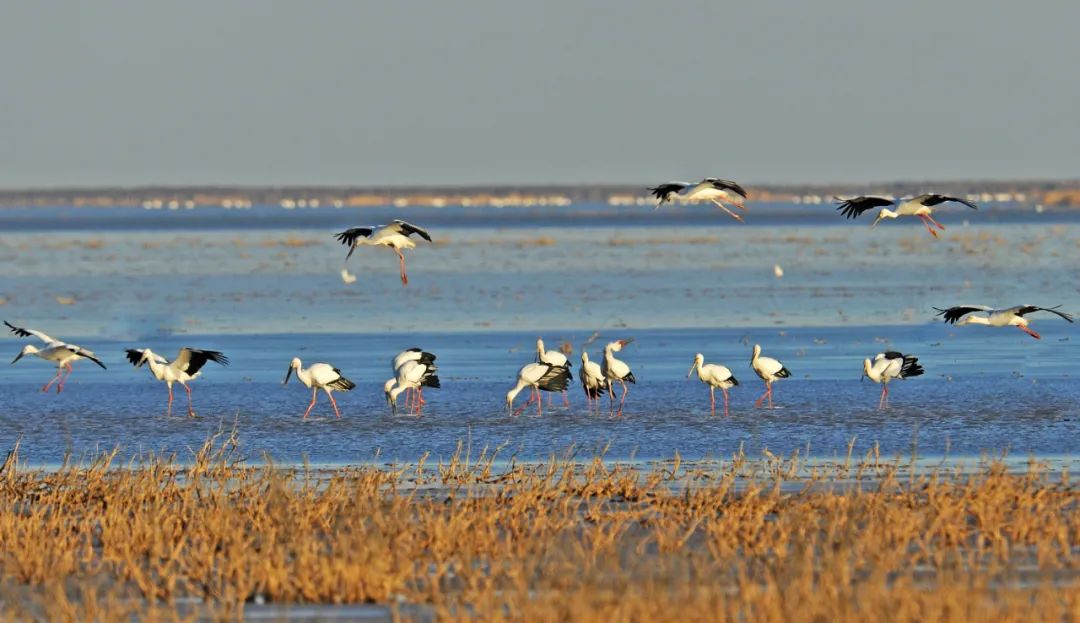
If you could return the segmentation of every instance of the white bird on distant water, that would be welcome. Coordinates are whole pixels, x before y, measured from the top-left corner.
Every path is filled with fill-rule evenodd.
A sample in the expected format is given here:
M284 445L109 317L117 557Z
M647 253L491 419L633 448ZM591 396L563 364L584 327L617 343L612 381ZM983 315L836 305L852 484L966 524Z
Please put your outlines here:
M935 237L939 237L932 225L942 230L946 229L932 217L933 207L948 202L956 202L977 210L977 206L973 203L961 198L934 193L925 193L903 201L893 210L886 207L896 203L893 199L879 196L860 196L848 199L836 198L839 203L837 208L846 218L855 218L867 211L874 208L881 208L872 226L876 226L883 218L897 218L903 216L915 216L921 219L927 230Z
M431 387L437 389L441 387L440 380L436 374L438 367L429 361L426 363L421 360L407 360L396 371L395 378L389 379L384 386L384 391L388 403L396 415L397 397L403 392L409 389L419 391L421 387ZM425 402L419 393L413 400L413 407L415 412L418 416ZM406 408L410 408L407 400Z
M766 391L760 398L755 401L755 406L760 407L765 399L768 398L768 406L772 409L772 383L780 379L790 377L790 373L779 360L768 357L761 357L761 345L755 344L753 348L751 367L760 378L765 381L766 387Z
M536 345L537 355L536 361L550 364L556 366L570 368L572 366L565 354L559 351L552 351L546 350L542 338L537 338ZM569 402L565 389L562 393L565 406L569 406ZM549 406L551 404L549 399Z
M699 380L709 386L712 413L715 413L715 391L717 387L721 388L724 399L724 415L729 416L729 403L728 388L740 385L728 367L717 364L705 364L703 354L699 353L695 356L693 364L688 373L687 379L697 370Z
M583 349L581 355L582 366L579 372L581 383L586 397L590 404L595 403L598 410L600 396L607 392L608 386L608 381L605 377L600 365L594 362L589 359L588 352Z
M682 203L703 201L707 200L712 202L737 221L743 222L743 218L726 207L723 202L729 203L745 211L745 205L744 201L748 196L745 190L737 182L717 178L709 177L696 184L676 181L664 183L647 189L658 199L657 208L678 198Z
M516 385L507 393L506 398L507 407L513 415L517 415L535 400L537 402L538 416L542 415L542 399L539 391L556 392L564 392L571 377L569 368L541 362L527 364L519 369ZM527 387L531 388L529 400L515 412L513 409L513 402L516 396Z
M1029 321L1025 316L1030 313L1042 311L1052 313L1071 323L1074 321L1072 316L1066 313L1057 311L1060 305L1052 308L1046 308L1030 305L1023 305L997 310L987 306L974 305L952 307L947 309L934 308L947 324L963 325L970 324L978 324L999 327L1014 326L1037 339L1041 339L1040 335L1029 328ZM983 312L987 315L974 315Z
M9 327L14 334L20 337L36 337L44 342L45 347L40 349L30 344L26 345L14 359L12 365L27 355L33 355L41 359L55 363L57 367L57 373L55 377L42 387L41 392L47 392L54 382L58 381L57 393L61 392L66 381L73 371L72 363L80 359L89 359L104 369L107 367L92 352L76 345L59 341L39 331L16 327L5 321L4 324ZM64 370L67 370L67 377L63 376Z
M415 233L430 243L432 239L429 234L423 229L401 220L394 220L391 224L368 227L358 227L352 228L335 235L341 243L351 247L346 257L346 262L358 246L365 244L373 246L385 246L393 249L399 258L400 270L400 277L403 285L408 285L408 280L405 264L405 258L400 249L411 249L417 246L410 236Z
M137 368L145 364L149 366L152 374L157 380L166 382L168 389L168 413L171 414L173 399L172 385L179 382L186 391L189 403L188 413L189 417L195 417L192 404L191 388L186 384L198 377L207 361L213 361L223 366L228 365L229 359L220 352L216 351L182 348L174 361L170 361L148 349L126 349L127 359Z
M328 397L332 405L337 418L342 418L331 391L339 391L348 392L356 387L355 383L343 376L340 370L327 363L315 363L304 369L300 358L293 358L283 381L283 386L287 383L294 370L299 381L312 390L312 399L304 414L302 419L306 420L316 403L318 389L322 389Z
M893 351L876 354L873 361L864 358L863 367L863 375L872 381L881 384L883 389L879 401L879 410L888 406L888 383L894 379L904 379L924 374L924 369L917 363L919 358Z
M619 382L623 390L617 415L621 417L628 390L627 382L636 384L636 380L628 364L616 358L613 353L619 352L626 345L633 342L633 338L617 340L609 343L605 346L603 363L601 365L603 375L608 380L609 412L613 412L614 391L613 386L614 382Z

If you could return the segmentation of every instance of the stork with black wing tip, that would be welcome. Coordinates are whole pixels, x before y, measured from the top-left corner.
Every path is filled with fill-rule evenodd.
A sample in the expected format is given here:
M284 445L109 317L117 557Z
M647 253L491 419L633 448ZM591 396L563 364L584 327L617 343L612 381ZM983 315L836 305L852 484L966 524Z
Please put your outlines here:
M401 220L396 219L388 225L383 225L368 227L354 227L337 234L336 239L350 248L345 261L350 258L354 250L364 244L372 246L384 246L393 249L399 258L400 276L403 286L408 285L408 279L405 262L405 258L401 250L415 248L416 244L410 237L415 234L427 241L433 241L426 230Z
M36 337L44 343L44 348L39 348L31 344L25 345L11 363L14 364L27 355L33 355L41 359L55 363L57 367L57 373L55 377L42 387L41 392L48 392L53 383L57 383L57 393L60 393L73 371L72 363L81 359L89 359L106 370L105 364L96 357L93 352L76 345L63 342L36 330L17 327L5 321L4 324L16 335L20 337ZM67 375L63 376L66 369Z
M1040 335L1029 328L1029 321L1025 316L1035 312L1046 312L1054 314L1071 323L1075 321L1070 314L1059 311L1060 305L1050 308L1031 305L1019 305L1004 309L995 309L987 306L977 305L957 306L946 309L933 308L938 312L937 316L942 317L946 324L962 325L975 324L997 327L1014 326L1036 339L1041 339Z
M934 208L944 203L953 202L962 204L972 209L978 209L974 203L961 198L935 193L926 193L901 201L895 210L888 208L896 203L892 198L877 196L860 196L847 199L836 198L838 204L837 209L847 218L853 219L874 208L880 208L872 227L876 226L882 219L908 216L916 216L921 220L930 234L936 238L938 234L934 227L944 231L946 227L936 221L932 216Z
M155 379L165 382L168 388L168 401L167 414L171 415L173 399L172 385L177 382L184 387L188 398L188 416L197 417L193 409L191 389L187 384L200 376L202 368L210 360L222 366L228 365L229 359L219 351L184 348L180 349L175 361L170 361L147 348L139 349L126 349L127 360L137 368L147 364Z
M894 379L906 379L924 374L924 370L918 362L918 357L907 355L894 351L888 351L883 353L878 353L873 360L864 358L863 367L863 377L868 378L872 381L882 385L882 391L879 401L879 409L888 408L888 383Z
M340 419L341 415L335 400L332 395L333 390L347 392L352 390L356 387L355 383L344 377L339 369L327 363L314 363L304 369L300 358L293 358L283 381L283 385L287 383L294 370L299 381L312 390L312 399L302 418L305 421L316 403L318 389L322 389L326 394L333 407L336 417Z
M746 210L744 200L749 196L742 186L733 181L713 177L709 177L696 184L675 181L648 188L652 195L658 200L657 209L666 203L670 203L677 199L683 203L689 203L709 200L739 222L743 222L743 218L726 207L723 203L729 203L744 211Z

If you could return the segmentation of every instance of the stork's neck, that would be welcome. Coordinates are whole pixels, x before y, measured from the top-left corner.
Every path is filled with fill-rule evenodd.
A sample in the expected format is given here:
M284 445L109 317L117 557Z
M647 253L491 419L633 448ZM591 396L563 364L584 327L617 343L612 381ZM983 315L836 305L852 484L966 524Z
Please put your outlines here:
M523 380L519 379L516 384L514 388L509 391L507 395L507 402L511 403L515 398L524 388L528 386L528 383Z
M872 363L870 359L864 359L864 373L866 377L875 382L880 382L880 374L875 374Z
M296 376L306 387L311 388L312 386L312 378L309 370L303 368L301 364L295 367Z
M161 380L164 378L166 365L157 361L157 356L149 349L144 350L144 355L146 358L146 362L155 378Z
M408 388L405 385L399 384L390 390L390 397L392 403L396 404L398 396Z

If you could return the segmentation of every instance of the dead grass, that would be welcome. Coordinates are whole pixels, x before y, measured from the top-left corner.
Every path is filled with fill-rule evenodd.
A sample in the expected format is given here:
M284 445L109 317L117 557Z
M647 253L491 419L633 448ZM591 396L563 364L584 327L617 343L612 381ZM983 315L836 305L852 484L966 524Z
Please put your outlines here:
M186 466L153 455L120 467L113 453L51 472L20 470L15 451L0 469L0 613L7 619L91 620L174 619L176 599L193 596L204 600L213 617L241 617L243 604L257 598L272 603L424 603L441 619L540 621L704 620L717 621L987 621L1076 620L1080 615L1080 508L1067 474L1050 474L1033 462L1026 473L1011 474L995 463L974 472L915 473L871 455L815 468L771 454L756 462L740 454L721 464L683 465L678 457L649 469L555 458L540 464L496 463L497 451L471 456L466 449L447 462L323 472L247 465L237 458L235 437L209 439Z

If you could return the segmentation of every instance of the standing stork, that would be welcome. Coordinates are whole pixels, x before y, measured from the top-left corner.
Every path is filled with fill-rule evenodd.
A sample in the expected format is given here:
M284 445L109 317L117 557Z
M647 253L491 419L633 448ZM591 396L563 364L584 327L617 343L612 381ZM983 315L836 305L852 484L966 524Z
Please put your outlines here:
M696 371L701 382L709 386L712 413L715 414L716 407L715 392L716 387L721 388L724 400L724 415L729 417L729 402L728 389L740 384L727 366L716 364L705 364L703 354L697 353L687 376L687 379Z
M89 359L104 369L107 369L104 363L97 358L93 352L76 345L63 342L55 339L39 331L17 327L5 321L4 323L16 335L20 337L36 337L46 345L40 349L31 344L26 344L10 364L13 365L26 355L33 355L41 359L55 363L57 367L57 373L55 377L42 387L41 392L48 392L53 383L57 381L57 393L61 392L65 383L73 372L72 363L81 359ZM63 376L66 369L67 375Z
M1028 305L1021 305L999 310L987 306L975 305L953 307L946 309L933 308L938 312L937 316L943 317L945 323L958 325L977 324L999 327L1014 326L1036 339L1041 339L1040 335L1029 328L1029 320L1024 316L1034 312L1048 312L1056 315L1071 323L1074 322L1073 317L1066 313L1058 311L1061 305L1050 308ZM975 315L983 312L987 315Z
M750 366L761 379L765 382L766 390L761 397L755 401L755 407L761 407L763 401L768 397L768 407L772 409L772 383L780 379L790 377L790 371L778 360L768 357L761 357L761 345L755 344L753 348L752 357Z
M506 401L507 407L513 415L517 415L535 400L537 402L538 416L542 416L542 399L539 391L556 392L561 392L566 390L567 385L571 378L569 368L541 362L528 363L519 369L516 385L506 394ZM528 386L531 390L529 400L515 412L513 408L513 402L516 396Z
M395 219L391 224L368 227L359 227L351 228L335 235L341 243L351 247L346 257L346 262L358 246L365 244L373 246L385 246L393 249L399 258L401 282L403 286L408 285L408 280L405 263L405 257L400 250L416 248L416 243L409 237L415 233L428 242L432 241L430 235L423 229L401 220Z
M429 366L433 366L437 356L418 347L413 347L400 352L393 359L391 363L391 367L394 377L388 381L388 385L384 388L385 392L389 392L392 382L396 381L399 369L407 362L414 361ZM413 400L418 400L419 404L424 404L423 393L423 385L409 388L417 395Z
M709 177L696 184L674 181L647 188L658 201L657 208L678 198L682 203L704 201L710 201L739 222L743 222L743 218L726 207L723 202L730 203L744 211L746 210L744 201L748 196L745 190L736 182L713 177Z
M137 368L147 364L155 378L166 383L168 388L168 404L167 413L171 415L172 405L174 399L172 387L174 383L180 383L186 391L189 405L188 412L189 417L196 417L193 410L191 390L187 383L200 376L202 367L210 360L224 367L230 362L225 355L217 351L192 349L184 347L180 350L175 360L171 362L148 348L126 350L127 360Z
M918 362L918 357L903 354L895 351L889 351L875 355L873 361L864 358L863 367L863 376L874 382L882 385L882 391L879 401L879 410L888 407L888 383L894 379L904 379L924 374L924 370Z
M384 391L388 403L392 409L392 413L396 415L396 409L397 399L400 394L408 389L412 389L418 392L421 387L431 387L437 389L441 387L440 380L436 373L438 369L433 363L424 363L419 360L407 360L396 371L395 378L388 380L384 387ZM421 395L416 395L412 401L416 416L420 414L424 401ZM410 407L407 400L406 408Z
M608 390L608 381L604 375L600 365L590 360L587 351L583 349L581 355L582 366L579 373L580 378L583 390L590 405L590 412L592 408L591 406L594 402L599 411L599 399Z
M566 355L559 351L552 351L546 350L542 338L537 338L536 345L537 352L536 361L546 363L560 367L571 368L572 366ZM561 393L564 400L564 406L569 407L567 392L565 390ZM551 406L551 401L549 398L549 406ZM570 380L573 380L571 374Z
M973 203L961 198L934 193L925 193L903 201L893 211L887 207L896 203L893 199L879 196L861 196L848 199L836 198L839 203L837 208L845 217L852 219L873 208L881 208L872 226L876 226L880 221L886 218L894 219L903 216L916 216L922 221L929 233L936 238L938 234L934 226L944 231L945 227L932 217L934 207L947 202L955 202L977 210L977 206Z
M619 352L626 345L633 342L633 338L616 340L605 345L603 362L601 368L604 378L608 380L609 413L614 413L613 405L614 397L613 382L619 382L623 388L617 416L621 416L628 391L627 382L636 384L636 380L628 364L616 358L613 353Z
M327 363L314 363L304 370L300 359L293 357L282 384L287 384L294 370L299 381L312 390L312 399L302 418L305 421L316 403L318 389L322 389L326 394L332 405L337 418L341 418L340 412L331 391L339 391L348 392L356 387L355 383L343 376L340 370Z

